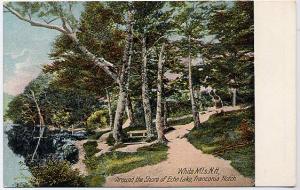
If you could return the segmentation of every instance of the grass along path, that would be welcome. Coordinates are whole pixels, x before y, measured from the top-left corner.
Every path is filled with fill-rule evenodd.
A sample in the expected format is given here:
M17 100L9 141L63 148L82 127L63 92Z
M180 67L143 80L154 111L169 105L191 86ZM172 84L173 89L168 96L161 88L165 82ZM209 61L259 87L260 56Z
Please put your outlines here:
M115 174L127 172L136 168L142 167L146 165L153 165L167 159L167 151L168 147L166 145L158 144L154 144L149 146L140 148L136 152L132 153L115 151L105 153L100 156L94 156L87 158L84 162L88 169L88 175L86 176L86 180L87 186L92 187L101 187L105 181L105 178Z
M85 151L83 145L90 139L86 139L84 140L80 140L75 142L75 145L76 147L79 151L79 158L77 163L73 165L72 166L73 169L78 169L82 175L88 175L88 172L86 166L84 162L85 158ZM102 129L99 128L94 132L99 133L103 133L98 140L96 139L98 143L98 145L97 147L100 151L96 153L96 156L99 156L107 152L111 152L110 151L112 147L107 144L107 139L110 133L110 128L106 128ZM127 128L129 126L130 122L129 120L125 120L127 121L123 124L123 128Z
M193 123L190 124L175 126L176 130L172 131L166 135L169 141L168 157L167 160L161 162L155 165L149 165L132 170L128 172L114 175L107 177L104 186L107 187L167 187L174 186L172 187L185 186L254 186L254 181L250 178L244 177L230 165L230 161L219 158L212 155L206 154L196 148L183 137L193 128ZM148 176L161 179L165 176L171 176L176 178L187 177L187 175L178 174L178 168L189 168L196 169L201 167L208 168L219 168L219 175L198 175L204 177L219 177L220 180L212 182L208 181L198 181L196 180L191 182L185 181L183 182L179 180L170 182L164 181L165 182L160 182L155 179L142 183L121 182L121 179L131 179L132 177L139 176L145 180ZM200 118L201 122L207 121L211 115L215 114L218 111L211 111L201 115ZM226 112L241 109L238 107L224 107L222 111ZM235 181L226 181L222 180L223 176L235 176Z
M198 149L208 154L212 154L218 156L227 160L232 160L231 165L236 169L242 174L253 179L255 174L254 167L255 163L254 144L254 112L252 108L248 109L230 112L213 116L198 129L194 129L187 135L188 141L192 144Z

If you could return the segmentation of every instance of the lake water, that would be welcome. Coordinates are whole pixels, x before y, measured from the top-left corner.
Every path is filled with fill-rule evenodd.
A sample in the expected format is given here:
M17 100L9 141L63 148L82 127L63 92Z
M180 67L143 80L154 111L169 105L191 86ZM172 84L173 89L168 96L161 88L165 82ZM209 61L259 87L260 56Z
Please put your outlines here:
M26 178L30 177L30 172L28 171L26 166L20 163L24 163L24 158L13 153L13 152L8 146L8 139L6 133L5 135L5 131L9 130L10 126L10 124L4 124L3 145L3 182L5 187L15 187L17 182L27 182Z

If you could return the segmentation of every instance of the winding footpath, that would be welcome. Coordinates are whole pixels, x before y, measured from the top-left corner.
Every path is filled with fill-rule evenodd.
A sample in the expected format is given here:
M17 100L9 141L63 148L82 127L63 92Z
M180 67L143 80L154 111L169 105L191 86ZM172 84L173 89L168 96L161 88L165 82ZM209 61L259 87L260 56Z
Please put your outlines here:
M175 130L167 134L166 136L169 141L168 159L155 165L150 165L132 170L128 172L107 177L104 187L176 187L199 186L253 186L254 182L252 179L244 177L231 166L229 161L204 153L197 149L183 137L193 128L193 123L190 124L175 126ZM218 111L213 111L207 112L200 116L200 121L203 122L207 121L211 115L215 114ZM192 169L194 174L183 174L179 172L181 168ZM241 109L238 107L223 107L224 112ZM214 174L205 174L201 173L202 169L213 169ZM139 177L144 182L131 182L127 179L135 178ZM135 150L137 145L129 145L126 149ZM196 168L200 169L198 174ZM218 180L216 181L208 181L210 180Z
M83 147L83 144L87 142L89 140L87 139L83 140L77 141L76 140L74 144L79 151L79 155L78 162L71 167L74 169L78 169L80 173L80 174L85 175L89 174L88 173L86 166L83 161L85 160L85 151ZM112 147L107 144L107 140L111 132L106 132L108 133L104 133L97 141L98 146L96 147L100 150L99 152L94 155L96 156L100 156L105 153L111 151ZM123 125L123 129L129 127L130 124L130 120L126 120L126 121ZM99 129L95 132L108 131L109 131L109 128L105 128L103 129Z
M83 161L85 158L85 152L83 146L83 144L87 142L88 141L86 138L85 140L75 141L75 143L74 144L79 151L78 155L79 153L78 162L76 164L72 165L73 170L74 169L78 169L81 174L83 175L87 175L88 173L86 167L86 166L83 162Z

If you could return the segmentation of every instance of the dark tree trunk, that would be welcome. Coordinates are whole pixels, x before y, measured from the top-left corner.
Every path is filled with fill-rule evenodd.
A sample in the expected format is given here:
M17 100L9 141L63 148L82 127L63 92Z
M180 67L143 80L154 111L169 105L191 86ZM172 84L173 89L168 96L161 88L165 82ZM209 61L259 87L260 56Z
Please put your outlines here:
M188 74L189 88L190 100L191 102L192 112L194 123L194 127L196 128L200 127L200 123L199 112L197 110L195 103L193 87L192 80L192 73L191 56L191 39L190 35L188 39L189 41L189 48L188 65Z
M148 74L147 61L147 56L146 41L145 37L143 37L142 52L143 63L142 68L142 100L144 113L145 121L147 132L147 138L150 139L154 137L155 135L155 129L152 123L152 113L149 96L149 90L147 74Z
M163 43L160 51L158 63L158 69L157 88L157 100L156 119L156 128L158 137L157 140L160 143L164 143L165 145L168 141L165 136L164 133L163 121L162 114L162 105L163 99L162 95L163 77L163 56L165 45L165 43Z

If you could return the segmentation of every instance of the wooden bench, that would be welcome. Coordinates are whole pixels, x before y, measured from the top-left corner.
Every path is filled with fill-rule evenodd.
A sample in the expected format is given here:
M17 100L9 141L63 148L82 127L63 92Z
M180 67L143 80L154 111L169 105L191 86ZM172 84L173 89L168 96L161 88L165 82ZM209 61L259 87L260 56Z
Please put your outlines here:
M128 134L130 138L140 138L147 137L147 130L138 130L134 131L130 131L126 133Z

